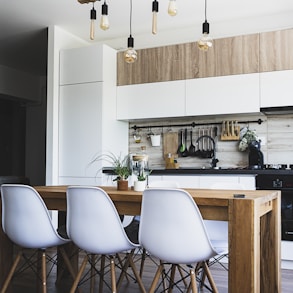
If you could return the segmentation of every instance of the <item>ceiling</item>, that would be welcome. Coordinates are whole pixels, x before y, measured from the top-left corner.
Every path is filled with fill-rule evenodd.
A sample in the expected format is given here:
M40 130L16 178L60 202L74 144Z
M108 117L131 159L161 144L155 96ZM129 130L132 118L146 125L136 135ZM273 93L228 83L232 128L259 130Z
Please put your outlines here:
M2 1L0 5L0 64L22 69L38 75L46 75L47 36L46 27L56 25L90 43L89 36L89 14L93 4L81 4L76 0L28 0L22 1L16 0ZM287 28L293 28L293 0L207 0L207 18L210 24L210 35L215 38ZM167 14L168 0L159 0L158 29L157 35L151 35L151 23L152 17L151 6L152 0L133 0L132 33L135 40L135 48L143 48L195 41L200 37L202 24L204 20L204 0L177 0L178 12L177 17L172 17ZM101 4L98 0L95 4L97 12L96 38L94 42L103 42L118 50L125 49L129 32L129 20L130 0L106 0L109 7L110 30L103 31L98 28Z

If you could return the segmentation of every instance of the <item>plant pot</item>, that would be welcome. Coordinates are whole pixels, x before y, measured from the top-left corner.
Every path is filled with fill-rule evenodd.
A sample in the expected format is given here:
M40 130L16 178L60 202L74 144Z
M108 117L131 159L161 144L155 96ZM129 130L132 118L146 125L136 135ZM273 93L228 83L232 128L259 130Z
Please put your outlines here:
M160 143L161 135L151 135L151 143L153 147L161 146L160 145Z
M142 181L134 181L134 191L144 191L146 187L146 180Z
M128 189L128 180L118 180L117 183L117 189L123 191L129 190Z

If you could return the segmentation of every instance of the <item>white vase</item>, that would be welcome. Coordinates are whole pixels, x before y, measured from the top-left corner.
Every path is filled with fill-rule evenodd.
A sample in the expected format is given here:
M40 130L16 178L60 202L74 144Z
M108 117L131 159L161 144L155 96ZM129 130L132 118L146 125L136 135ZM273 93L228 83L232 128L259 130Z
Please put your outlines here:
M134 191L144 191L146 187L146 180L142 181L134 181Z

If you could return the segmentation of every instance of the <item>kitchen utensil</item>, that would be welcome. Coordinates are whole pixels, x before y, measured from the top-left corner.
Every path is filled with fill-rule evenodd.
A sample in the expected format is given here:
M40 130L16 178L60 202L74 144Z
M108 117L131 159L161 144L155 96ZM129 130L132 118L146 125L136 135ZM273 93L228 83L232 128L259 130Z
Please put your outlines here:
M182 157L187 157L189 153L188 154L187 143L187 129L185 129L184 134L184 151L181 153Z
M196 149L194 144L193 146L192 131L192 129L190 132L190 143L189 152L189 156L195 156Z
M183 132L181 129L180 134L180 145L179 145L177 153L180 155L182 155L183 151L184 153L185 147L183 139Z
M212 158L214 155L215 143L213 138L209 135L202 135L197 139L196 143L200 145L201 141L210 141L208 142L212 145L211 149L207 150L208 149L200 149L198 150L200 151L196 152L199 157L204 158Z

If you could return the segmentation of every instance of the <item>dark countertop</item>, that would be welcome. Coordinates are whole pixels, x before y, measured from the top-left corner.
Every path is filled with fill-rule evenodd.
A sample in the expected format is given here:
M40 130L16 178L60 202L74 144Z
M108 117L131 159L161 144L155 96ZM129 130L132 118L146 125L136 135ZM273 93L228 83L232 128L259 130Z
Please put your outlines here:
M273 169L263 169L231 168L208 169L196 168L188 168L170 169L166 169L162 168L160 169L152 169L151 175L171 175L178 176L183 175L181 176L188 175L256 175L260 174L275 175L293 175L293 170ZM110 167L103 168L103 173L108 174L113 174L113 169Z

